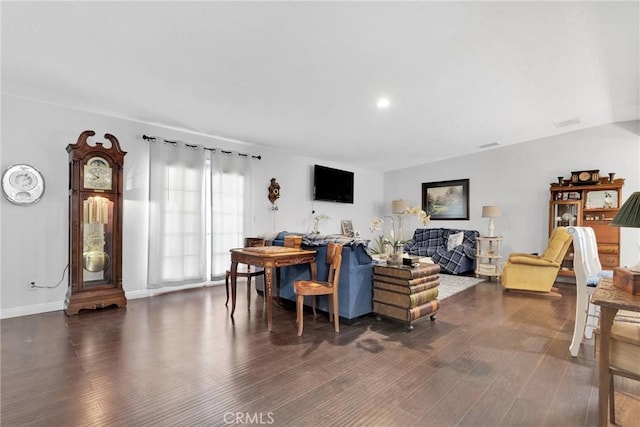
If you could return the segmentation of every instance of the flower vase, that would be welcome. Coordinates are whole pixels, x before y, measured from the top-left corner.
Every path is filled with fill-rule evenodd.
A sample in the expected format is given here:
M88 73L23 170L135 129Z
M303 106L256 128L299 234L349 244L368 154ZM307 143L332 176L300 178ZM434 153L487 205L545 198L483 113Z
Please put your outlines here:
M387 260L387 264L397 266L402 264L403 249L402 245L398 245L393 248L393 249Z

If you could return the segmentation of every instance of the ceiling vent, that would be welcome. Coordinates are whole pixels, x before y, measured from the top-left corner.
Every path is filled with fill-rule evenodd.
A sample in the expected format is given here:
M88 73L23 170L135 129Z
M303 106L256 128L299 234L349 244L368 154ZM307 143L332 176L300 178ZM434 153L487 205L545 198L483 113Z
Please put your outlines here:
M485 145L480 145L479 148L484 149L497 146L500 145L498 142L491 142L493 143L483 144Z
M579 124L582 122L581 118L574 118L560 122L554 122L554 125L559 128L575 125Z

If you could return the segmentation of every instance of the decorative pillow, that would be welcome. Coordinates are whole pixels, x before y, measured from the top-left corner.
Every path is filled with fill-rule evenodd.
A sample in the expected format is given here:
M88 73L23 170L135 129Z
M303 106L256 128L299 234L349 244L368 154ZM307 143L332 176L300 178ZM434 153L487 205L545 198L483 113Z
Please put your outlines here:
M447 250L450 251L452 250L463 243L464 236L464 232L461 231L461 232L449 235L447 245Z

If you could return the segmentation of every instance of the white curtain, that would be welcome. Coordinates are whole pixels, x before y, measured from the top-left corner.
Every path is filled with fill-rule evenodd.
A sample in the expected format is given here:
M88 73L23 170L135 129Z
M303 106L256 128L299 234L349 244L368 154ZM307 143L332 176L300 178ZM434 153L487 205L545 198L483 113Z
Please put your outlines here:
M155 142L150 144L150 183L148 288L158 288L206 281L207 261L206 257L205 214L205 180L206 156L202 146L186 146L182 143Z
M253 160L250 156L216 150L210 153L211 175L210 187L211 227L210 239L211 255L211 280L223 278L230 264L229 249L243 246L245 237L250 236L252 225L252 166Z

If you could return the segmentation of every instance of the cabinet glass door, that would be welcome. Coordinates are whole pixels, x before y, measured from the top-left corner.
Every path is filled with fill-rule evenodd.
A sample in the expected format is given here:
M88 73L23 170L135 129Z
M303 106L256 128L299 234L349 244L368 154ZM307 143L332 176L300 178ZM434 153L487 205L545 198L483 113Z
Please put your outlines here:
M112 238L113 234L112 230L113 226L113 202L104 197L98 196L93 196L86 198L83 202L83 273L82 285L84 289L96 287L111 283L111 271L110 264L112 256L111 251L113 245Z
M552 203L551 221L552 219L552 228L574 226L579 226L581 222L581 201L560 201Z
M579 199L574 201L556 201L552 202L551 207L550 219L551 223L551 230L558 227L581 226L582 224L582 203ZM560 275L573 275L573 260L574 254L573 245L571 245L568 250L561 264Z

